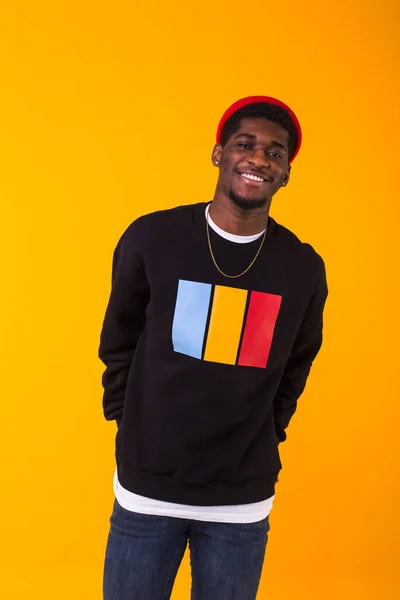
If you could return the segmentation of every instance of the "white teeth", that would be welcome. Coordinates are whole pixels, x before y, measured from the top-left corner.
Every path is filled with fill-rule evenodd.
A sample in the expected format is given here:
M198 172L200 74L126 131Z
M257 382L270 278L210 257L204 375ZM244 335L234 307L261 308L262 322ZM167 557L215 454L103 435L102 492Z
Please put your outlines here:
M262 182L264 181L264 179L250 174L244 173L242 173L241 176L255 181Z

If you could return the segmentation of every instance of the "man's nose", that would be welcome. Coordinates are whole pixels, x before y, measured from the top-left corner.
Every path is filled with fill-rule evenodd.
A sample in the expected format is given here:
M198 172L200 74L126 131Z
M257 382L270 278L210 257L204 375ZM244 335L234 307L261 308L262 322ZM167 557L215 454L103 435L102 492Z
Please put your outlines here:
M254 150L248 158L248 161L256 166L270 166L270 164L269 157L267 156L262 148L257 148L259 149L254 149Z

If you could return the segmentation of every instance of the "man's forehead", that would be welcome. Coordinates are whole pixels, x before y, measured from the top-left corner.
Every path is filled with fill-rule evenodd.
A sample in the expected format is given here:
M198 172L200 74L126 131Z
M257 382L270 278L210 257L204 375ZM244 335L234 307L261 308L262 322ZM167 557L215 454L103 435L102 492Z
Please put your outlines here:
M270 137L273 133L274 137L279 136L280 141L288 142L289 138L289 132L277 123L273 121L262 118L255 117L257 118L246 117L246 118L241 119L238 129L234 135L236 137L241 134L245 134L247 133L258 138Z

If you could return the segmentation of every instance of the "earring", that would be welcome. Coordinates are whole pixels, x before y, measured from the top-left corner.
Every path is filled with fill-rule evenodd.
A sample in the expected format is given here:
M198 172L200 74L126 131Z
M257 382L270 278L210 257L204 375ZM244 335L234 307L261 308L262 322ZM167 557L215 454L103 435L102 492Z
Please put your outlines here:
M219 161L217 159L215 162L216 167L217 166L219 165Z

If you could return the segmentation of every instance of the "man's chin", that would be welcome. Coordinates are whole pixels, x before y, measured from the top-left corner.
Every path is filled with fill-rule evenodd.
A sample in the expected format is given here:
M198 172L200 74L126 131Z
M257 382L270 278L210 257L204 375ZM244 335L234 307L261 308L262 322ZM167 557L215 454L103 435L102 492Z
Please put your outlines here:
M229 197L232 202L242 210L247 211L255 210L264 208L267 203L267 198L257 199L252 199L243 197L230 190L229 193Z

